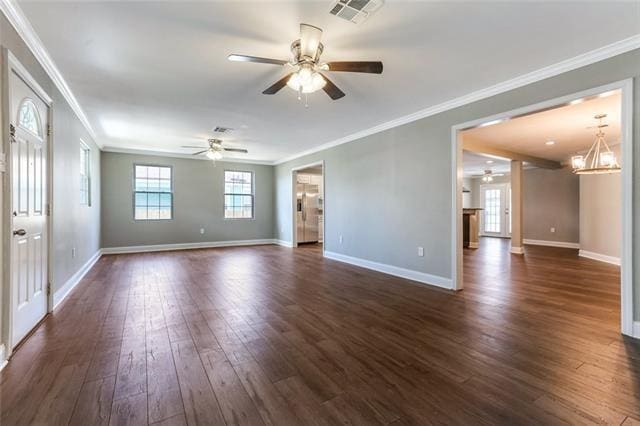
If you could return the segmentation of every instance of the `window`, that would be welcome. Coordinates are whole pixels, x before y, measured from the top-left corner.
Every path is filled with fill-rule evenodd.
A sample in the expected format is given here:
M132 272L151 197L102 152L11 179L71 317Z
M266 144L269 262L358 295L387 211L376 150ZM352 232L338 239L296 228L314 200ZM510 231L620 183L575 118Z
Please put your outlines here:
M90 168L90 150L81 140L80 145L80 204L90 206L91 204L91 195Z
M18 118L18 122L19 126L39 136L41 135L41 131L40 127L39 116L37 109L34 103L31 99L26 98L22 103L19 111Z
M173 194L172 175L172 168L168 166L160 166L134 165L134 220L167 220L172 219Z
M231 171L224 171L224 219L252 219L254 216L253 206L254 202L253 172Z

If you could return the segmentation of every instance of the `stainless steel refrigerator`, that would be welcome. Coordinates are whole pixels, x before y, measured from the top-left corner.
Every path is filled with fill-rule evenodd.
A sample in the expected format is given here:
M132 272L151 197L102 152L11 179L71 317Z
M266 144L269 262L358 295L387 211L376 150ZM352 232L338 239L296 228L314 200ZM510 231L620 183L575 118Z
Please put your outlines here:
M314 242L319 242L319 227L318 220L321 210L319 189L318 185L299 183L296 185L297 199L297 243Z

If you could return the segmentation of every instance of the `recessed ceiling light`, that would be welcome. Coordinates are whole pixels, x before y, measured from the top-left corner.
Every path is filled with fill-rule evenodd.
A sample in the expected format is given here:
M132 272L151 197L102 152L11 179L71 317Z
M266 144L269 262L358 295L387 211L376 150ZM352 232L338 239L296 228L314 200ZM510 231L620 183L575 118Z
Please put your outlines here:
M555 141L551 140L547 141L544 143L549 146L554 145L555 143Z
M610 91L609 91L599 94L598 97L602 98L610 96L616 93L618 91L616 90L612 90Z
M488 160L487 159L486 164L492 164L495 162L492 160Z
M502 119L497 119L495 120L489 121L481 124L479 127L484 127L493 125L501 123L504 120Z

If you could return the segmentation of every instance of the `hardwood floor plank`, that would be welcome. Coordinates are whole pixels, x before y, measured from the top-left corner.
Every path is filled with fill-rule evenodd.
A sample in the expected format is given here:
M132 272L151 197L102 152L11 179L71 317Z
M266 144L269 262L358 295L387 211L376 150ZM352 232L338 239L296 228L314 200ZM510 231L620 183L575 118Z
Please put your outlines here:
M173 356L178 376L179 383L187 421L190 424L224 424L224 420L214 393L212 389L194 343L190 340L186 340L171 343Z

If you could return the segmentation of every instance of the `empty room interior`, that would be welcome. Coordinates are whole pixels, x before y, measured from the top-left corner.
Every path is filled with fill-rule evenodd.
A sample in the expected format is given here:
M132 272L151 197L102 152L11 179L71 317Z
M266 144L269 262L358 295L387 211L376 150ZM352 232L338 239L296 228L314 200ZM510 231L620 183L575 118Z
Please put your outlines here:
M213 425L640 424L640 47L640 1L407 1L403 0L163 1L0 1L0 263L0 425Z

